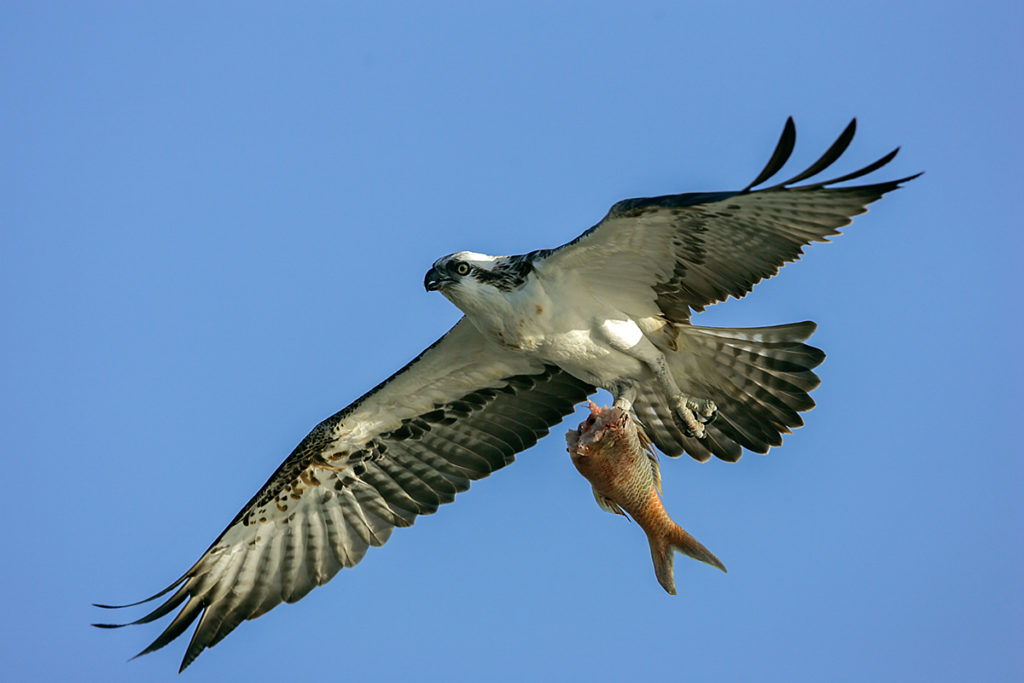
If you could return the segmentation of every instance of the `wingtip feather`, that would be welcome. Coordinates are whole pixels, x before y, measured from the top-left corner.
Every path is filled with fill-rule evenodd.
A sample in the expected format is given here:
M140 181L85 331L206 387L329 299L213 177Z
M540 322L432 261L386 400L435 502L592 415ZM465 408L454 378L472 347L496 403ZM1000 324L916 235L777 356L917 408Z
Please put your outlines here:
M168 586L162 590L151 596L135 602L121 605L112 605L97 603L92 603L92 606L103 609L123 609L138 606L152 601L165 595L172 590L176 588L184 581L188 578L192 569L191 569Z
M788 116L783 131L769 160L758 176L741 191L746 192L766 181L777 173L784 165L791 155L795 146L796 137L795 124L792 116Z
M856 130L856 118L853 118L836 139L817 160L800 173L782 182L765 189L765 190L778 189L794 184L817 175L835 163L846 151L854 138Z

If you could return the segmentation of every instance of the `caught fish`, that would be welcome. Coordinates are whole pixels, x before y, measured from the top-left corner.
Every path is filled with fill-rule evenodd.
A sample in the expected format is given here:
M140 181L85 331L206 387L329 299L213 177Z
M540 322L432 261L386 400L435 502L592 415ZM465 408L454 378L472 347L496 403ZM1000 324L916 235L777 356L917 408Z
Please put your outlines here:
M664 507L660 495L660 471L652 442L629 414L616 407L602 408L590 401L590 415L575 431L570 430L566 437L569 452L576 469L592 484L595 498L602 509L617 514L628 514L647 533L657 580L669 594L676 594L673 572L673 556L676 551L726 572L726 568L712 553L671 519Z

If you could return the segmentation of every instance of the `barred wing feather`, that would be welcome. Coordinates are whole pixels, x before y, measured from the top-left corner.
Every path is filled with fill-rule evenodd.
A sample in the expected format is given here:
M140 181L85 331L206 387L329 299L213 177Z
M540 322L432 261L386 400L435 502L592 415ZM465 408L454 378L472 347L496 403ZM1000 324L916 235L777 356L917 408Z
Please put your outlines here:
M837 160L851 142L857 125L854 119L827 151L806 170L783 182L760 190L752 189L775 176L789 158L795 142L795 128L790 118L770 161L752 184L739 191L682 194L624 200L614 204L602 221L572 241L547 253L537 266L553 273L567 268L593 274L592 287L636 316L659 314L675 322L688 321L693 312L732 296L740 299L761 280L773 276L785 263L798 259L806 245L816 241L827 241L870 204L916 176L865 185L834 187L839 183L853 180L881 168L895 157L897 149L859 170L832 179L801 185L793 185L817 175Z
M476 480L512 462L515 454L531 446L595 389L561 371L488 342L464 319L437 342L384 383L313 429L193 566L168 588L136 605L170 595L156 609L131 624L144 624L181 609L160 635L140 655L162 648L199 620L180 667L183 671L204 649L213 646L245 620L258 617L282 602L295 602L343 568L356 565L370 547L384 544L395 527L410 526L417 515L432 513Z

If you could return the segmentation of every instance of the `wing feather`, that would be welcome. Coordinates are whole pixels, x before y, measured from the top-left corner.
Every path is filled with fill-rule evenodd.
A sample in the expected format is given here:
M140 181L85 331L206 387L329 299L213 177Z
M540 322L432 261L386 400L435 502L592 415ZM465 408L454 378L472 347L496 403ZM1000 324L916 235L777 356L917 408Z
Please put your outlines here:
M839 159L852 142L856 129L856 120L854 117L836 140L819 159L810 165L807 169L785 181L767 189L775 189L791 185L814 176L826 169ZM791 127L793 123L791 116L787 122ZM793 141L795 144L795 127L793 127ZM761 183L755 183L747 188L748 189Z
M768 163L751 184L739 191L684 194L622 200L614 205L600 223L562 247L541 254L534 265L539 269L575 269L606 297L637 318L652 314L646 307L653 301L660 315L675 322L687 322L693 312L730 297L741 298L763 279L773 276L784 264L799 258L808 244L827 241L871 203L917 175L868 185L833 187L839 183L859 178L883 167L894 158L898 149L861 169L830 180L793 186L831 167L849 147L857 127L853 120L834 142L811 166L784 182L762 189L753 189L778 173L791 155L795 141L795 128L790 118Z
M746 190L761 184L776 174L783 167L790 157L795 146L796 136L795 124L792 117L788 117L785 123L783 132L767 164L758 175L745 189Z
M512 462L515 455L533 444L595 389L561 371L487 342L465 319L394 376L345 409L315 427L203 555L177 582L148 600L172 595L133 625L150 622L181 607L169 625L140 655L162 648L199 620L185 653L182 670L246 619L253 619L283 602L294 602L332 578L341 568L357 565L370 547L385 544L395 526L410 526L417 515L431 514L475 481Z

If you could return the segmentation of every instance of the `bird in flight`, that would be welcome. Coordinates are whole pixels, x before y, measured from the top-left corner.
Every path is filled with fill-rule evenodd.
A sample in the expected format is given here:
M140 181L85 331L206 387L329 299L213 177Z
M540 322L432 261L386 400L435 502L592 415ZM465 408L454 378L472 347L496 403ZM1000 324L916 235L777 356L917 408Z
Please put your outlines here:
M433 513L475 481L512 462L599 387L611 392L615 407L632 415L663 454L737 461L744 449L764 454L802 421L799 414L815 405L808 393L820 383L813 370L825 355L804 342L816 328L812 321L761 328L715 328L692 325L691 314L730 297L740 298L815 241L825 241L870 204L914 177L860 185L840 185L878 170L894 158L899 148L861 169L824 181L811 180L841 157L855 135L854 119L818 160L792 178L762 188L786 163L795 145L795 126L790 118L767 164L749 185L737 191L691 193L618 201L599 223L563 246L510 257L462 251L439 258L425 275L425 289L440 292L465 314L449 331L400 370L348 406L320 423L305 437L192 567L163 591L129 607L164 598L155 609L130 624L146 624L178 610L164 630L140 655L159 649L181 635L198 618L180 670L246 620L256 618L282 602L294 602L361 560L369 547L386 543L394 527L410 526L417 515Z

